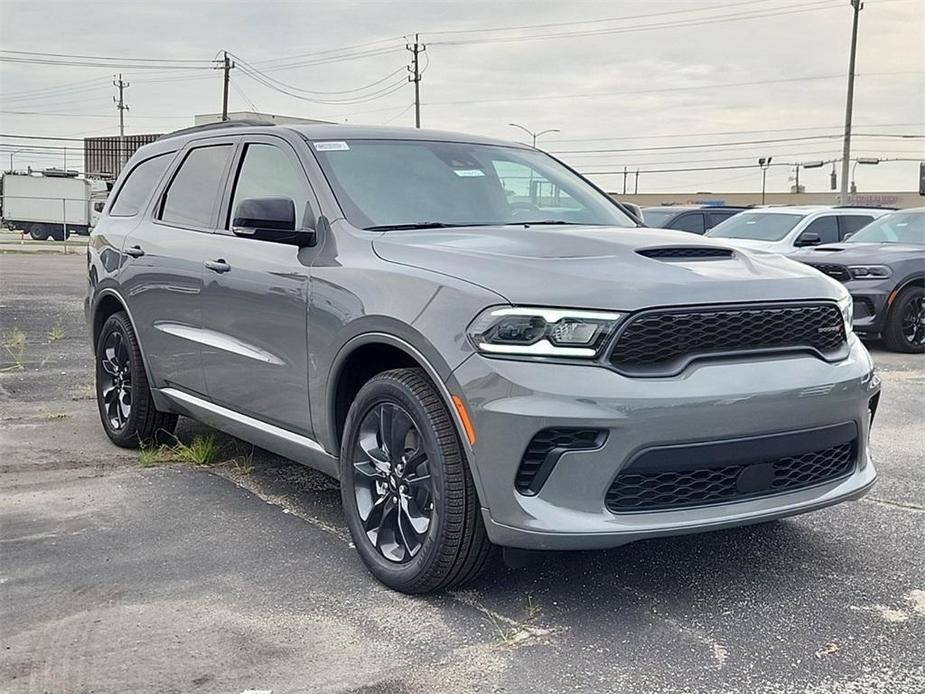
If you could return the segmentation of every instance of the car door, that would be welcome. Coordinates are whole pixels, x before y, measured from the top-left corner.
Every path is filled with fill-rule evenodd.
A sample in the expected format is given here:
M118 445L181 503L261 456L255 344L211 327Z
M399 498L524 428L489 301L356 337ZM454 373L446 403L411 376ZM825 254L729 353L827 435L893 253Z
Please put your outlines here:
M201 311L202 263L208 248L208 240L216 223L219 204L232 159L234 144L229 141L190 144L180 153L147 218L127 235L122 249L128 260L120 278L124 295L156 387L172 386L201 395L206 394L200 351L201 339Z
M295 202L297 229L311 220L312 209L318 210L304 170L290 143L274 136L244 137L223 202L222 228L211 237L203 277L203 322L207 338L201 354L209 395L215 403L251 417L300 433L311 434L308 388L307 316L310 262L315 249L238 236L231 231L233 212L240 199L266 197L288 197Z

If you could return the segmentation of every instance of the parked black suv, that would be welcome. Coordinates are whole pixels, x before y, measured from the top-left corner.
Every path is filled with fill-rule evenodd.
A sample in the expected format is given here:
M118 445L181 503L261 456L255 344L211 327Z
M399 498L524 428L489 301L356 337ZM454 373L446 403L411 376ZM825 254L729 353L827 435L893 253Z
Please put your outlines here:
M699 234L703 234L718 224L746 208L742 207L733 207L701 205L697 206L660 206L643 208L643 217L646 227L673 229Z

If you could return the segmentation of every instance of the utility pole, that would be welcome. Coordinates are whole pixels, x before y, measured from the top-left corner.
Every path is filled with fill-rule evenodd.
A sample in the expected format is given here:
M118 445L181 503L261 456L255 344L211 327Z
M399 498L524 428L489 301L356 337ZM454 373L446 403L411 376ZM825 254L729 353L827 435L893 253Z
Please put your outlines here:
M118 90L118 97L113 97L113 100L119 112L119 136L118 159L118 169L115 173L118 175L125 163L124 128L124 112L129 110L129 106L124 102L124 90L130 86L130 83L123 81L121 73L120 73L117 80L114 79L113 84Z
M420 54L426 51L426 46L419 43L419 34L414 34L414 44L406 44L406 49L412 53L412 65L408 67L410 74L408 80L414 84L415 125L416 129L421 127L420 111L420 89L421 73L419 63L419 58Z
M639 176L640 172L637 168L635 172L634 189L634 195L638 194L638 188Z
M223 96L221 121L228 121L228 108L230 77L230 70L237 65L229 57L227 51L223 51L224 58L220 69L223 69Z
M859 17L859 13L863 6L862 0L850 0L853 10L852 34L850 47L849 68L846 103L842 166L842 175L840 191L840 204L847 204L848 198L848 193L850 157L850 148L854 87L857 38Z
M626 195L627 189L627 184L628 168L625 164L623 174L623 195Z

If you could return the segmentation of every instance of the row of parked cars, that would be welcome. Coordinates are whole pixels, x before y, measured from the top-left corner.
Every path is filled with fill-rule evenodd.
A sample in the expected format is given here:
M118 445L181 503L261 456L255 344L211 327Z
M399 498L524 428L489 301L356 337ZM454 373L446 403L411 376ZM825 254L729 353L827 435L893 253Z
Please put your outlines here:
M702 206L662 206L641 209L646 226L680 230L718 238L735 247L782 254L811 266L845 284L854 299L854 331L863 336L880 337L888 348L903 352L925 352L925 208L895 211L890 209L834 206L795 206L748 208Z

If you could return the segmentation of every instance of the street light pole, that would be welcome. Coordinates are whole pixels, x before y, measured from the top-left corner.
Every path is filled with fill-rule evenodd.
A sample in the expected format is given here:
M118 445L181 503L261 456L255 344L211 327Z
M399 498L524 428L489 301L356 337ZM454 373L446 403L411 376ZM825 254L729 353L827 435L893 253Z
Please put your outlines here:
M523 126L515 123L509 123L508 125L512 127L518 128L522 130L532 137L532 145L535 149L536 145L537 138L545 134L551 133L555 133L562 132L558 129L549 129L537 132L534 132Z
M857 188L855 180L855 172L858 164L869 165L875 165L879 164L881 160L879 158L867 157L860 157L855 160L851 170L851 185L850 187L852 195L857 192Z
M763 205L765 204L766 182L766 174L772 160L772 157L763 157L758 159L758 164L762 171L762 180L761 203Z
M845 119L840 195L840 204L847 204L849 167L850 163L850 149L853 103L855 71L857 39L859 17L859 13L863 6L862 0L851 0L853 11L853 19L850 49L848 81L847 89Z

